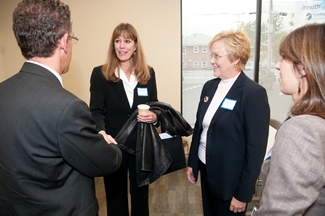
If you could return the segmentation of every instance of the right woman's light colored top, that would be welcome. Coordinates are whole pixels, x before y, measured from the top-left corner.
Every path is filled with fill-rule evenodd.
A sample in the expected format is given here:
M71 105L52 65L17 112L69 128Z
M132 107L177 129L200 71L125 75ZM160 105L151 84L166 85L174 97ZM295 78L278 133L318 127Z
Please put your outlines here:
M270 155L266 159L262 167L263 189L263 194L261 198L259 209L253 213L254 216L273 216L277 215L286 216L296 216L300 215L317 216L325 215L325 119L311 115L301 115L299 116L293 116L281 125L276 135L275 142Z

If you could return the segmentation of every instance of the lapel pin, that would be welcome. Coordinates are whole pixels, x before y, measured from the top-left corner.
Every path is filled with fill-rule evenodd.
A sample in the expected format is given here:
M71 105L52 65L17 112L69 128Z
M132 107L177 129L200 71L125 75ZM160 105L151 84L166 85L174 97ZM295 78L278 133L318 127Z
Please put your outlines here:
M207 96L204 97L204 102L207 102L209 99L209 97Z

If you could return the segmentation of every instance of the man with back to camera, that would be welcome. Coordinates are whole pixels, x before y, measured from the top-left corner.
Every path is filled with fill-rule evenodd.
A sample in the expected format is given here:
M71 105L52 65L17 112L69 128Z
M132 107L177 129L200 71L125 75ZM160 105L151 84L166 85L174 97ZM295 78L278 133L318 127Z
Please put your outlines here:
M78 40L73 33L69 6L57 0L22 0L13 13L13 30L22 54L27 60L23 65L19 73L0 83L0 216L14 215L35 216L47 215L64 216L72 215L87 216L94 216L98 214L98 204L95 194L94 177L111 174L119 168L121 161L121 150L114 144L107 144L111 142L109 135L103 136L98 133L87 104L63 88L62 84L61 75L68 71L72 53L73 42Z

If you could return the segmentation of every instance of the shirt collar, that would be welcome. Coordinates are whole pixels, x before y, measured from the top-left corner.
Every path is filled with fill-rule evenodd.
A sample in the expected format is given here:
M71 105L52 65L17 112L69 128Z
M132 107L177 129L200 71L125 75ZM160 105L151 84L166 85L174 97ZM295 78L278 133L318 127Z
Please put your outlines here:
M25 61L31 63L32 63L40 66L48 70L54 75L55 75L61 84L63 88L63 86L62 77L54 70L51 68L45 65L38 62L33 61L29 60Z
M128 80L126 76L124 71L120 68L120 76L118 73L118 68L116 68L114 74L115 72L115 76L120 78L123 81L130 84L132 86L134 86L134 83L136 86L137 82L138 82L134 73L134 71L132 71L130 78L130 80Z

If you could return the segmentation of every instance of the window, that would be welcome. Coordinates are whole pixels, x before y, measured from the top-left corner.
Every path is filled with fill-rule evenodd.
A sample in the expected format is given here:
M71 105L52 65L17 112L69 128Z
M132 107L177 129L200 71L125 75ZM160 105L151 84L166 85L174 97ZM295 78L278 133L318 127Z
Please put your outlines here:
M186 46L182 46L182 54L186 54Z
M202 53L207 53L208 51L208 50L207 46L202 46Z
M199 53L199 46L194 46L193 49L193 53Z
M188 52L181 57L188 62L187 68L182 71L183 75L187 77L182 82L182 114L187 121L194 127L196 113L200 95L203 86L206 81L214 78L212 69L208 55L209 51L208 44L216 34L222 30L242 28L247 27L249 31L249 35L252 40L255 40L255 19L256 15L249 12L256 12L256 0L234 0L230 1L218 0L205 0L204 2L198 1L182 1L182 33L183 37L182 42L182 46L193 47L193 53ZM188 59L191 59L194 71L190 71Z
M182 68L185 69L186 69L186 62L183 62L182 64Z
M218 0L205 0L204 2L196 1L182 1L182 24L183 46L193 47L193 53L187 53L183 55L183 60L187 58L189 67L189 59L193 61L194 72L188 73L186 79L183 80L183 88L187 87L188 91L182 91L182 113L184 117L190 124L194 126L198 101L203 84L208 80L214 78L208 58L204 58L203 53L209 53L208 44L215 35L223 30L236 29L240 29L244 30L250 39L252 44L251 58L249 59L247 67L244 71L251 79L254 79L255 52L256 12L256 6L257 0L234 0L230 1ZM319 4L323 1L293 1L263 0L261 11L260 37L259 68L259 78L258 83L265 87L268 94L271 111L271 118L283 121L293 103L291 97L286 96L280 92L278 80L279 73L274 67L276 63L280 58L278 51L279 44L282 38L294 29L307 23L321 23L325 22L325 7L313 7L316 3ZM182 70L183 75L187 72L189 68ZM198 62L202 62L200 69ZM198 52L200 47L202 53ZM188 88L192 86L196 88Z

